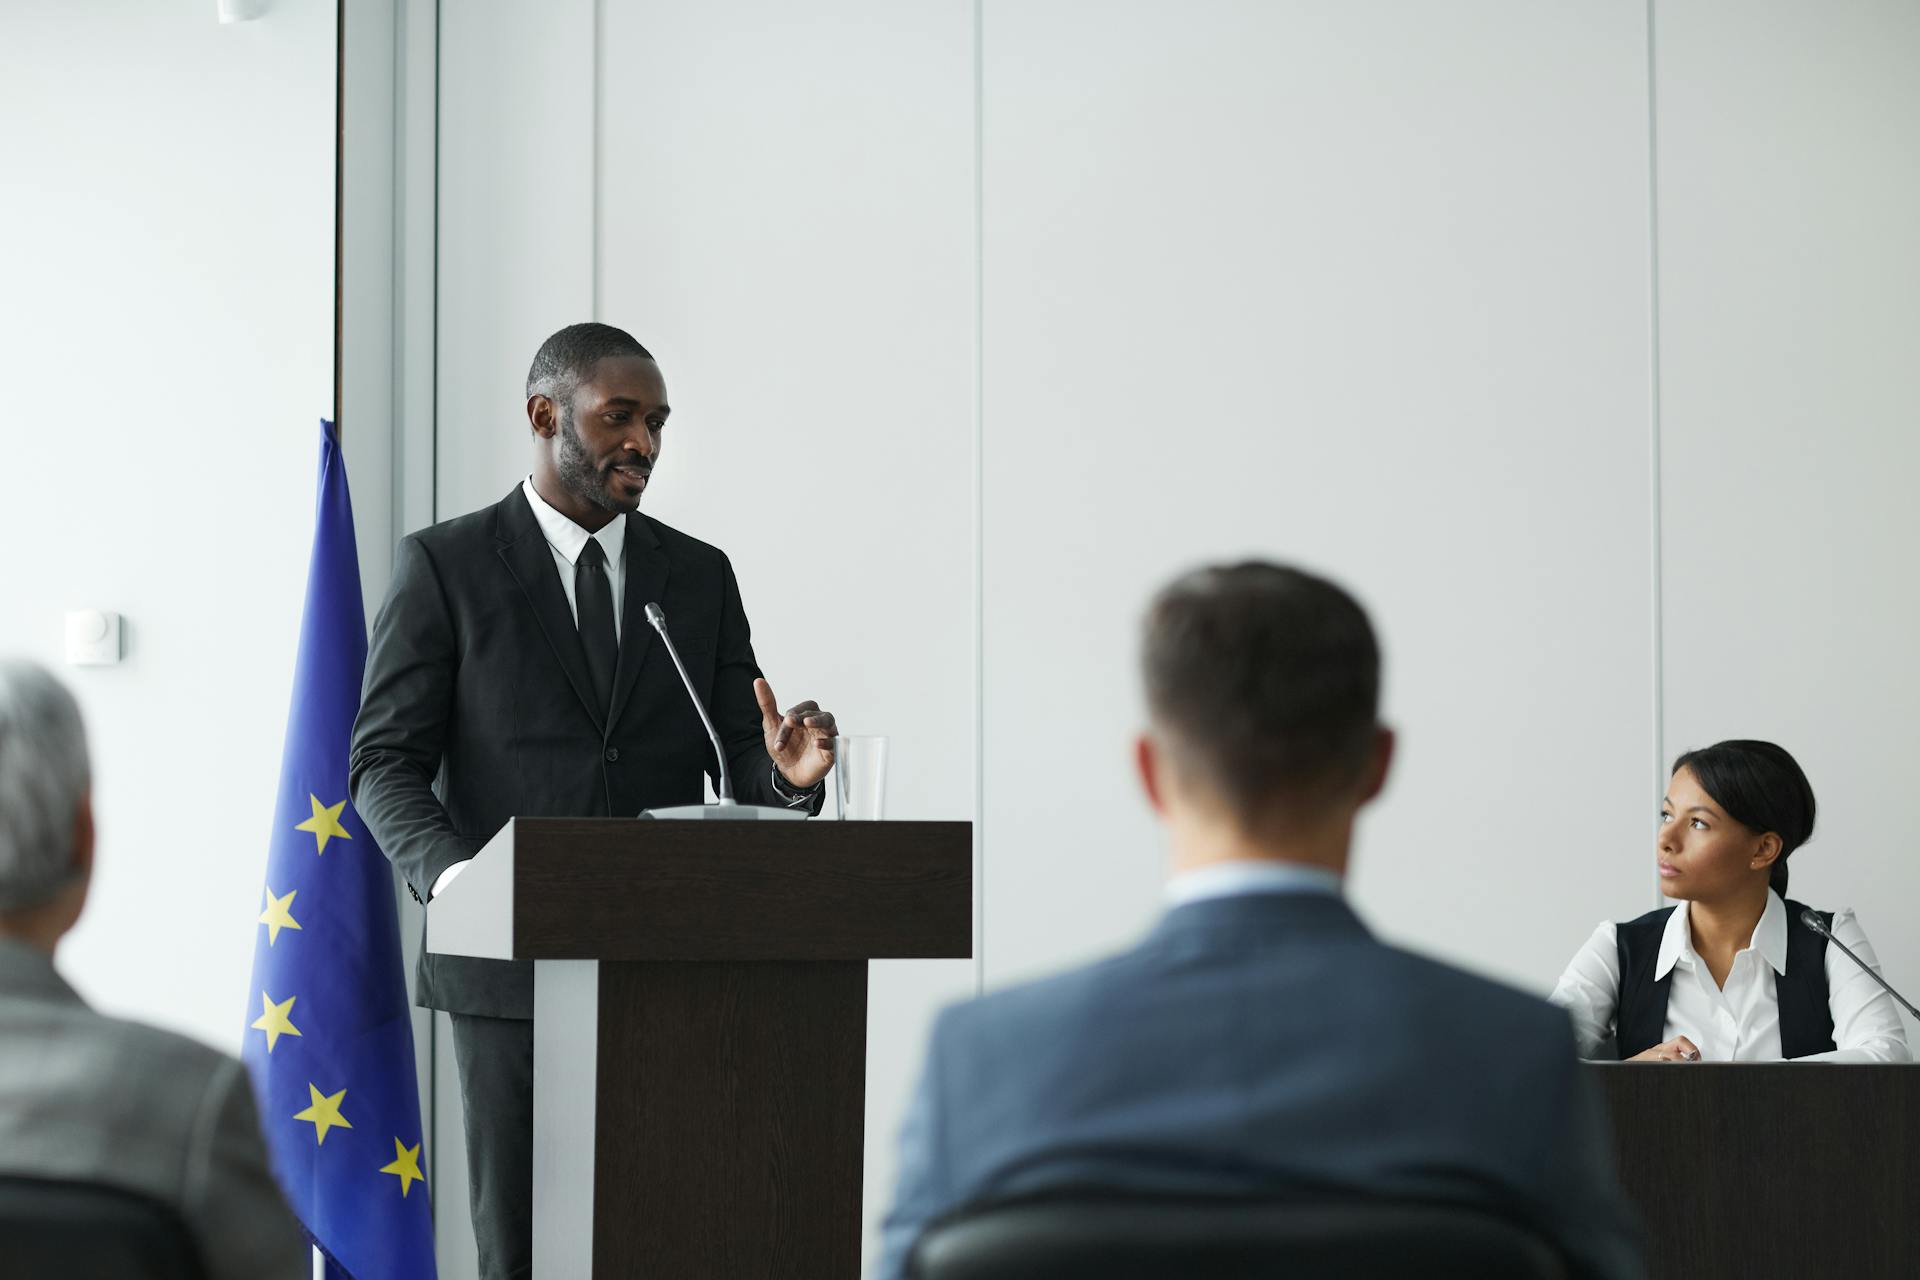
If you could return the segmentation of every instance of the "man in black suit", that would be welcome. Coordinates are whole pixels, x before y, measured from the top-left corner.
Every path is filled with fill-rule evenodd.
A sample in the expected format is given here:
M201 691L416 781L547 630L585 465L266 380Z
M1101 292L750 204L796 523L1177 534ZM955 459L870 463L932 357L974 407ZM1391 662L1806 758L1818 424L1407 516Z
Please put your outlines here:
M430 527L401 541L391 591L375 623L351 757L352 802L417 899L428 902L511 816L631 816L644 809L700 803L702 773L719 774L707 735L643 610L655 601L717 727L740 801L818 810L833 754L834 717L809 700L782 714L757 666L735 575L722 551L638 513L670 412L660 367L633 337L608 325L580 324L559 331L542 345L528 374L526 407L534 438L534 472L495 506ZM418 976L418 1002L450 1013L465 1110L473 1217L483 1277L518 1277L531 1271L533 976L531 963L422 955Z

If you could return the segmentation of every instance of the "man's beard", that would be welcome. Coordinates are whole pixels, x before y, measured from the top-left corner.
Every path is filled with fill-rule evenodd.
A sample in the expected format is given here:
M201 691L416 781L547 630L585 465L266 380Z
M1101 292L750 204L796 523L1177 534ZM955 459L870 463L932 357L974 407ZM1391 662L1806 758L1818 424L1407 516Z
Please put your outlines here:
M563 408L557 436L558 448L555 460L556 473L563 487L580 500L601 509L618 514L632 509L614 497L607 484L605 475L596 469L579 435L571 408Z

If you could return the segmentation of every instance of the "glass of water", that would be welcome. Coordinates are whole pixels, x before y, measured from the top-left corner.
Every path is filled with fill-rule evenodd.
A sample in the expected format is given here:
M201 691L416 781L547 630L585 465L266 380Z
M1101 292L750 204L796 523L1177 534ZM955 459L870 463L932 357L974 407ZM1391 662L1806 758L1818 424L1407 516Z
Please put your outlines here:
M883 816L889 738L885 736L843 736L835 737L835 760L834 771L839 819L880 820Z

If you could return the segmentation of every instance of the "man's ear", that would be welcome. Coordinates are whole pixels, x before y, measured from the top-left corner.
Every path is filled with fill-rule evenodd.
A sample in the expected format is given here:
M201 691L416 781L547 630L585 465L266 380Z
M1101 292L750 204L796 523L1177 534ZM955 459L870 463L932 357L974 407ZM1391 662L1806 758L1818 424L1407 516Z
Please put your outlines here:
M543 438L551 438L556 432L558 425L557 407L552 399L544 395L534 394L527 398L526 409L529 422L535 434Z
M93 866L96 837L96 831L89 790L81 796L75 818L73 859L74 865L79 873L90 876Z
M1360 798L1362 804L1372 801L1383 791L1392 763L1396 747L1396 736L1392 729L1382 725L1376 728L1371 754L1363 780L1364 785Z
M1162 816L1166 814L1164 773L1166 766L1164 755L1150 733L1142 732L1136 736L1134 747L1135 766L1142 789L1151 807Z

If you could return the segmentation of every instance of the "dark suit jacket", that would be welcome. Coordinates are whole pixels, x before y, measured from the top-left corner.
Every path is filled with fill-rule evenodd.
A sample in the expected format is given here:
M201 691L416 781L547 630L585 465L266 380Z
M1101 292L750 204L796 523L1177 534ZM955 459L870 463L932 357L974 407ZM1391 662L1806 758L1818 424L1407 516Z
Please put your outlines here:
M1141 1193L1372 1196L1467 1204L1508 1215L1552 1239L1587 1276L1641 1276L1636 1230L1616 1183L1596 1101L1579 1075L1567 1015L1542 1001L1376 942L1341 899L1321 893L1258 893L1176 907L1139 947L1101 964L946 1009L933 1030L923 1079L902 1130L898 1192L884 1228L881 1280L900 1280L911 1246L932 1219L971 1202L1086 1186Z
M727 752L737 799L744 803L785 804L774 790L752 681L759 675L734 571L721 551L636 512L627 518L621 640L610 713L595 709L587 661L548 544L519 486L498 504L409 535L399 544L392 586L374 625L360 711L353 732L350 773L353 804L383 850L422 901L445 868L472 856L513 816L631 816L647 808L701 803L703 772L718 777L711 746L666 651L645 619L644 605L657 601L694 683L706 700ZM531 963L422 954L417 996L426 1007L499 1017L533 1016Z

